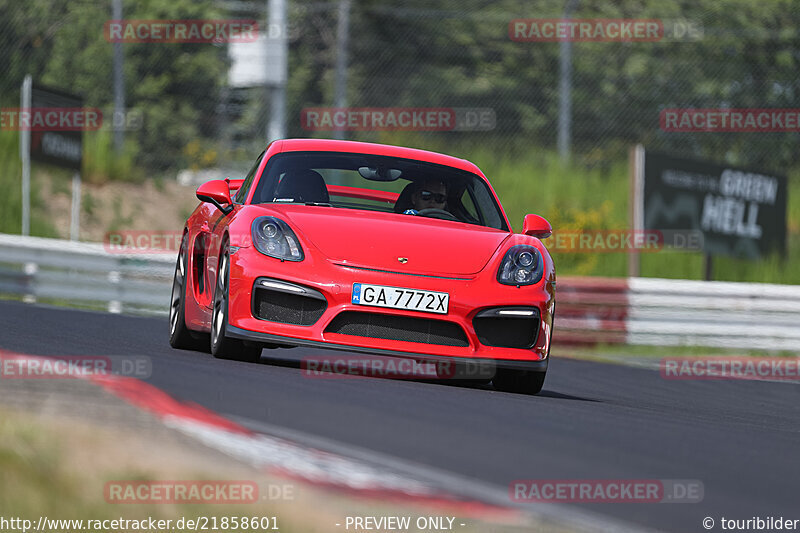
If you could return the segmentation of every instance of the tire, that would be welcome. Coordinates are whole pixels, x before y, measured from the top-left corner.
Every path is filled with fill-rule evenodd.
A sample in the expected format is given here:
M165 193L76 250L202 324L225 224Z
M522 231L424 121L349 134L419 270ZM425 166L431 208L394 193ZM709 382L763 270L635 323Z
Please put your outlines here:
M212 355L217 358L251 362L259 362L262 349L261 345L250 345L238 339L233 339L226 336L226 332L228 324L228 291L230 275L229 270L229 247L227 241L221 249L219 266L213 301L210 347Z
M188 261L188 234L184 234L176 264L171 296L171 302L169 316L169 342L172 347L178 349L208 351L208 343L204 334L191 331L186 325L185 318L185 302L188 289L186 285L186 276Z
M498 369L492 381L495 388L500 391L534 395L539 393L542 389L546 376L546 372L537 372L520 370Z

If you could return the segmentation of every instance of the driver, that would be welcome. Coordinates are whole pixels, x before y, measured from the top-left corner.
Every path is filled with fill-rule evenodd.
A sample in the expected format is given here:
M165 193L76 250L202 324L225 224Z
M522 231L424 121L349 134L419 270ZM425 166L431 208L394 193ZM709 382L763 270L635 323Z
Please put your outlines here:
M445 210L447 199L447 190L445 184L438 180L425 180L427 181L418 182L412 195L411 200L415 210L420 211L424 209L436 209Z

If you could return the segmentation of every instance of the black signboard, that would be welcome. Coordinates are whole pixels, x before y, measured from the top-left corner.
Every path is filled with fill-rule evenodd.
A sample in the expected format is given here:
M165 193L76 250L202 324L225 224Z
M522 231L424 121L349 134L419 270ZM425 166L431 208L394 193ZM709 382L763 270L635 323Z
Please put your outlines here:
M44 87L40 85L34 85L32 89L32 98L31 103L32 113L36 118L45 117L44 124L31 128L30 153L32 159L79 171L82 164L82 140L85 118L85 114L77 110L83 109L83 102L80 97L62 91ZM70 109L75 109L75 113L64 112ZM53 129L48 129L51 124Z
M703 232L704 251L710 255L726 255L744 258L757 259L776 251L786 254L787 178L773 173L733 167L702 161L647 152L645 156L643 197L644 203L644 229L664 230L699 230Z

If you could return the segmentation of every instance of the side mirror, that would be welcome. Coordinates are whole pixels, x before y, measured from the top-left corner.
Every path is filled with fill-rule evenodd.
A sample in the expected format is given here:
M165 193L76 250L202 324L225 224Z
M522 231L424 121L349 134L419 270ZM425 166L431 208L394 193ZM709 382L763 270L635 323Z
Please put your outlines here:
M243 179L234 179L227 177L224 181L228 184L229 190L232 197L234 196L235 192L239 190L243 184L245 180Z
M211 203L226 214L232 211L233 207L228 183L224 180L212 180L203 184L197 189L196 194L197 198L203 202Z
M542 239L550 237L552 233L552 226L546 219L538 215L533 214L529 214L524 217L522 233L528 235Z

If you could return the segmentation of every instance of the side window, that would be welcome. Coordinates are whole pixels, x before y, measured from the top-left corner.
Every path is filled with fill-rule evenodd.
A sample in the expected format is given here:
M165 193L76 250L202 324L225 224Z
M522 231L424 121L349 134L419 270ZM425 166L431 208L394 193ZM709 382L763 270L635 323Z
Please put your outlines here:
M485 214L486 218L483 222L484 225L498 229L505 230L505 224L491 195L488 189L485 185L481 184L473 186L473 193L472 197L475 205L481 213Z
M473 220L478 221L480 220L480 216L474 203L471 195L469 191L465 188L464 194L462 196L460 200L462 205L467 213Z
M249 189L254 181L257 170L266 152L262 152L257 159L255 163L247 175L243 184L237 193L233 201L238 204L242 204L247 196Z

